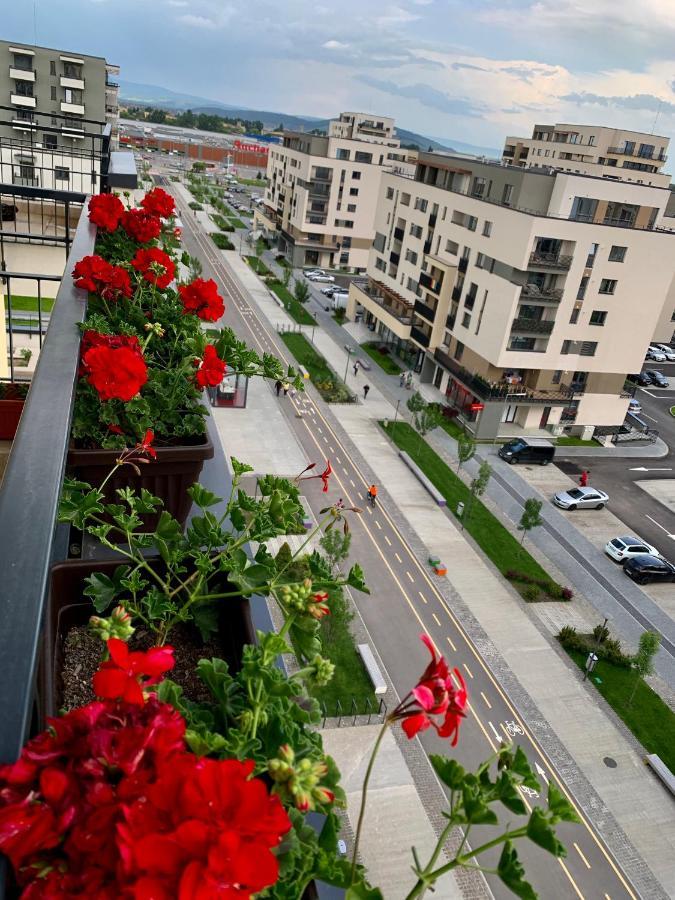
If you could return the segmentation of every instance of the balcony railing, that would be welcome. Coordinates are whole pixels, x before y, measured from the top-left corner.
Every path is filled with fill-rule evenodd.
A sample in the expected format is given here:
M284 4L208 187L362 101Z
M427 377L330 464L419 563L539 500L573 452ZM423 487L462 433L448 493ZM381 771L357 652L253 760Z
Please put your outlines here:
M403 228L397 228L399 227L395 228L394 229L393 235L395 240L402 241L404 237L405 233Z
M452 300L457 302L461 299L462 287L458 285L453 288L451 296Z
M565 270L569 268L573 259L572 255L565 255L554 253L543 253L535 251L531 253L528 265L528 268L544 268L548 269L552 268Z
M629 156L640 159L659 161L663 162L667 160L667 155L662 152L659 153L655 152L649 153L641 152L639 148L633 148L632 150L628 150L624 147L615 147L608 147L607 152L619 155Z
M460 273L466 273L468 268L468 257L461 257L458 263L458 269Z
M400 260L400 254L396 252L392 251L391 250L389 257L389 259L392 264L393 265L397 266L399 264Z
M433 323L435 316L435 310L420 300L415 300L414 307L415 312L425 318L429 323Z
M535 319L524 316L513 319L511 326L511 331L524 334L540 334L547 335L552 332L554 324L554 320Z
M415 340L419 344L428 349L430 342L430 337L425 334L422 330L412 325L411 332L411 339Z
M545 287L531 283L525 283L521 289L521 299L526 299L548 301L558 303L562 298L564 291L560 288Z
M365 284L353 283L356 288L367 296L386 312L402 324L407 325L411 325L413 319L412 314L413 306L409 305L395 304L390 297Z

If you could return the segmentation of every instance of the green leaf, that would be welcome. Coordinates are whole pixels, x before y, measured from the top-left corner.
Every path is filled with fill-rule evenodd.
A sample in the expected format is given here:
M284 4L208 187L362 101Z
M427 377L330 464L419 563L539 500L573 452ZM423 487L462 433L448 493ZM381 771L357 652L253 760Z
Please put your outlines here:
M219 611L219 607L218 600L201 604L194 604L192 607L192 615L195 625L199 630L203 641L206 642L218 631Z
M195 483L188 489L188 493L191 497L193 501L200 509L204 510L222 501L222 498L217 496L209 490L205 489L202 485Z
M164 509L161 514L157 525L155 529L155 535L164 542L169 545L174 545L181 541L182 535L182 526Z
M365 577L361 566L357 563L352 566L347 576L346 583L350 586L369 595L370 592L365 582Z
M496 791L498 798L506 808L515 813L521 815L527 815L527 807L511 773L504 771L496 783Z
M540 791L540 784L536 777L524 752L520 746L517 746L514 756L509 767L511 771L521 776L523 785L537 791Z
M123 588L122 581L129 571L129 566L120 566L115 569L112 578L102 573L93 573L85 579L85 586L84 595L92 600L96 612L100 614L106 611Z
M80 530L84 530L87 521L91 516L103 513L103 493L97 490L89 490L86 494L74 489L69 491L64 488L59 508L59 522L70 522Z
M232 466L233 472L235 476L240 476L246 473L254 471L252 466L241 462L234 457L232 455L230 459Z
M489 807L485 801L480 787L476 784L467 784L465 780L462 793L463 795L463 803L466 820L469 824L490 824L494 825L498 824L498 819L495 813Z
M537 900L538 896L530 884L524 878L525 872L512 843L508 840L504 846L499 862L497 872L502 881L515 895L523 900Z
M378 888L372 888L364 882L360 882L352 885L345 891L345 900L383 900L383 895Z
M554 823L558 821L580 822L580 819L571 803L567 799L553 783L549 781L548 788L548 807L552 816L551 821Z
M532 841L555 856L562 857L566 856L566 850L564 846L557 838L554 829L550 823L547 813L539 807L535 807L531 813L527 828L527 835Z
M429 758L436 773L443 783L450 788L454 790L462 789L465 779L466 773L464 768L453 759L448 759L442 756L435 754L431 754Z

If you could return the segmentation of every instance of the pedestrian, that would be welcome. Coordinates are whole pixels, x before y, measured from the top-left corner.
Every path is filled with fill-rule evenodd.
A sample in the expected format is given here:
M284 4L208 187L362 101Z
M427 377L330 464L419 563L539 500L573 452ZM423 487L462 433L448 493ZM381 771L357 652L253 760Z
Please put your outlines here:
M403 370L400 375L400 377L399 384L401 388L403 388L406 380L407 373Z
M579 483L581 487L586 487L588 483L588 478L590 473L586 470L583 470L579 479Z
M412 372L410 370L407 374L406 379L406 387L409 391L411 389L413 378Z
M275 383L276 394L278 398L283 385L283 384L281 380L277 380Z
M360 368L360 361L356 360L353 365L354 376L357 376L359 368Z
M284 382L282 386L283 386L284 397L285 396L288 394L289 388L290 386L288 382Z
M364 396L364 400L366 399L370 388L368 384L365 384L363 388Z

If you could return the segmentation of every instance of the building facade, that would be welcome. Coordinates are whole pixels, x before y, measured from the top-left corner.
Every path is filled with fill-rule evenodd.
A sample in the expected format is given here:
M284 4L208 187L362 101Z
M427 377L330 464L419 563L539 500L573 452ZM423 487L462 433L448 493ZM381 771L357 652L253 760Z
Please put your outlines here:
M295 266L339 267L356 272L365 272L374 234L374 225L381 179L385 172L395 172L404 177L411 177L414 173L413 152L402 149L394 133L394 119L346 112L330 123L327 136L285 131L282 146L270 146L264 206L255 214L255 227L277 237L279 250Z
M647 347L668 303L673 304L675 234L661 228L670 194L667 188L534 168L519 168L448 155L420 153L415 180L383 173L366 283L351 285L347 315L352 318L360 306L368 327L438 390L438 397L480 438L570 430L588 435L595 426L623 423L629 401L624 389L625 374L640 371Z
M115 144L117 132L117 100L118 86L110 77L120 72L119 68L108 63L102 58L0 40L0 182L58 190L72 190L87 193L97 190L101 177L100 160L105 154L103 146L105 125L110 124L111 146Z
M505 140L502 160L505 164L521 167L550 167L563 171L668 188L670 176L660 172L665 162L669 142L667 138L645 133L589 125L554 124L550 125L535 125L531 138L509 136Z

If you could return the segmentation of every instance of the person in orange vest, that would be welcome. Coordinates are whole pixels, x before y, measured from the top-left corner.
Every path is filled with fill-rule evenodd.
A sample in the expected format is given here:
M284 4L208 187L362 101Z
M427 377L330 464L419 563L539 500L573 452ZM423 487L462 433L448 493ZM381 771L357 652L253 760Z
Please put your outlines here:
M367 495L368 499L373 507L375 506L375 502L377 495L378 490L376 485L372 484L369 489Z
M588 483L589 472L587 470L583 470L579 479L579 483L581 487L586 487Z

